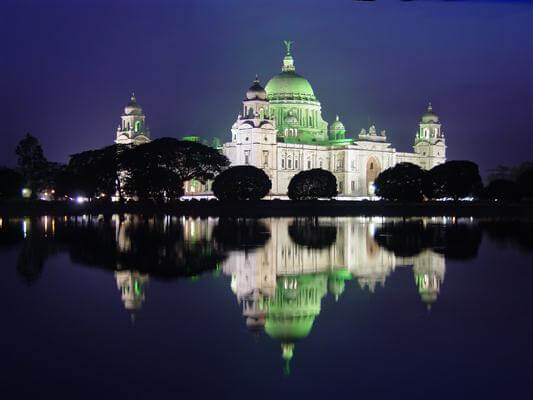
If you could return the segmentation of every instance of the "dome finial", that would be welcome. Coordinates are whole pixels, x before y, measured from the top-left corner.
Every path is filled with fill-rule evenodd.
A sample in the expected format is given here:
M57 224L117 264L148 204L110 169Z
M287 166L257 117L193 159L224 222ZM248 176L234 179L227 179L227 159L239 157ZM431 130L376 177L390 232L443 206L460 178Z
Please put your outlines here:
M259 83L259 80L258 75L256 72L255 79L253 82L255 83Z
M432 107L431 100L428 104L428 108L427 109L428 111L432 111Z
M290 51L291 47L294 42L290 40L284 40L284 42L286 49L286 55L289 56L291 55Z
M340 116L336 115L336 121L339 121L339 117Z

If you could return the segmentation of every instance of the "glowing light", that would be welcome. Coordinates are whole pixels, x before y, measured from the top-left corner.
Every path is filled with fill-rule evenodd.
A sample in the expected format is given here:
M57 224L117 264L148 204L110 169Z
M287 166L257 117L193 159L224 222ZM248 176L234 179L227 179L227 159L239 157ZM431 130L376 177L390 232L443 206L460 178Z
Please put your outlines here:
M31 189L29 188L23 188L22 191L22 197L25 198L30 198L32 193Z

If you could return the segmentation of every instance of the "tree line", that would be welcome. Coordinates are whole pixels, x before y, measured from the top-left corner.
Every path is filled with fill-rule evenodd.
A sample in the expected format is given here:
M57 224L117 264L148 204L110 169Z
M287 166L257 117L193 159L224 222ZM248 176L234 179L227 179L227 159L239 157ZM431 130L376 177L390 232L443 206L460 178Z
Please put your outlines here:
M204 183L211 181L213 194L221 201L258 200L263 198L273 189L270 177L261 169L248 165L229 167L229 160L215 148L196 142L165 137L137 146L116 144L71 155L67 165L48 161L37 139L28 133L19 143L15 152L17 156L17 169L0 167L0 199L20 197L24 188L33 199L40 193L53 193L53 199L82 197L104 201L131 199L160 202L178 200L184 193L184 182L194 180ZM375 195L385 200L401 202L416 202L441 199L457 200L467 198L504 202L513 202L533 198L533 163L525 163L514 169L498 167L498 173L487 186L483 186L477 165L470 161L449 161L426 171L414 164L403 162L381 172L374 182ZM302 171L293 176L288 186L288 197L292 200L332 199L338 195L336 177L329 171L320 168Z

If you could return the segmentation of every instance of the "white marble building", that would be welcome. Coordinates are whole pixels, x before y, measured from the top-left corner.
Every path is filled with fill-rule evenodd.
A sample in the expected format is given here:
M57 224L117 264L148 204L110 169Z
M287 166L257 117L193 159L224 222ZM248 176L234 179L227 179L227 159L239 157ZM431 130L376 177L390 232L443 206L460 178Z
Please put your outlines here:
M356 138L346 138L346 130L339 118L329 125L321 117L321 105L308 81L295 72L294 60L290 51L291 42L286 42L287 52L283 60L281 73L273 77L263 89L257 78L246 93L241 112L231 129L231 141L223 145L222 151L229 159L232 166L249 164L264 170L272 181L271 197L286 197L291 178L300 171L315 168L321 168L331 171L337 178L339 197L352 198L373 196L373 182L380 172L401 162L411 162L427 170L446 161L446 146L438 116L429 104L419 123L419 127L414 139L414 153L399 152L388 142L385 131L377 131L375 125L361 131Z

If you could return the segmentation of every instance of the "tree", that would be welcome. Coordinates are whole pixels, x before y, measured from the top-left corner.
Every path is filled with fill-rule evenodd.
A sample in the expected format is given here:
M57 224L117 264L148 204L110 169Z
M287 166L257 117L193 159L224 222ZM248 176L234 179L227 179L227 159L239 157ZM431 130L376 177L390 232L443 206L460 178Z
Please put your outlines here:
M117 193L122 197L122 189L119 184L122 167L122 154L128 150L128 147L124 145L112 145L99 149L86 151L72 155L64 173L62 173L59 179L60 193L70 195L84 195L88 197L94 197L102 193L109 198Z
M268 194L272 186L270 179L263 170L249 165L243 165L229 168L218 175L214 180L212 188L215 196L220 200L259 200Z
M450 161L436 166L428 172L428 178L425 193L429 198L437 199L442 198L452 198L457 201L460 198L479 195L482 188L482 182L477 164L470 161Z
M153 200L159 202L178 200L183 194L183 183L180 179L179 175L176 171L157 165L156 163L141 159L138 163L129 166L124 176L124 190L126 194L132 197L137 196L139 200Z
M381 172L374 182L376 195L385 199L395 201L421 201L423 198L423 189L425 176L425 172L419 166L407 162L403 162Z
M334 225L328 225L320 224L318 218L308 218L300 219L296 218L288 227L288 233L293 242L298 245L315 249L322 249L330 247L336 242L337 236L337 227Z
M518 175L516 183L517 183L517 189L521 197L525 199L533 199L533 168L529 168L524 170Z
M8 199L22 196L21 195L21 191L23 187L24 183L24 179L22 175L16 171L12 169L5 167L0 167L0 199Z
M337 184L335 176L331 172L318 168L320 169L312 169L300 172L291 179L288 189L288 195L291 200L308 200L322 198L331 198L337 196Z
M17 163L19 170L23 177L27 186L32 190L32 196L42 189L45 183L48 162L44 156L42 148L37 138L28 133L18 144L15 151L17 158Z
M164 137L139 146L135 150L143 153L146 160L157 162L159 166L173 170L178 174L182 182L188 181L194 179L204 183L208 180L212 179L226 167L229 165L229 161L225 156L215 149L196 142L186 141L182 141L172 138Z
M515 201L519 199L520 195L517 184L511 180L501 179L497 179L490 182L483 190L483 197L489 200L498 201L504 202Z

